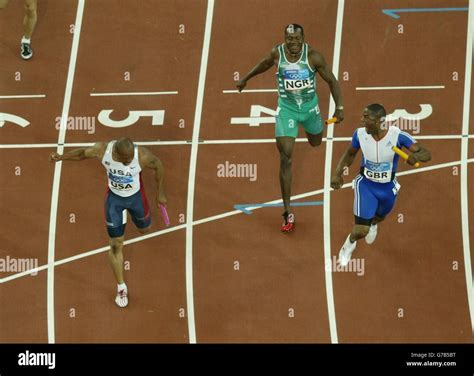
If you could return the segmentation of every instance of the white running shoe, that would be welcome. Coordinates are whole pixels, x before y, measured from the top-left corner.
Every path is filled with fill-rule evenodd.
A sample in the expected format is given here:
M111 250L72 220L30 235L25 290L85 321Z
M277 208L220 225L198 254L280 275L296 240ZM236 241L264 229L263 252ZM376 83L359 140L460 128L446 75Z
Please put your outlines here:
M121 308L123 308L127 306L128 304L128 293L127 289L123 289L118 291L115 300L116 304Z
M33 52L31 48L31 44L29 43L21 43L21 55L22 59L27 60L31 59L33 55Z
M371 225L368 233L365 238L365 240L367 244L371 244L375 241L377 234L377 224L375 225Z
M351 256L356 247L357 243L358 242L351 243L349 239L350 239L350 235L349 235L346 240L339 253L339 260L340 265L344 267L347 266L351 258Z

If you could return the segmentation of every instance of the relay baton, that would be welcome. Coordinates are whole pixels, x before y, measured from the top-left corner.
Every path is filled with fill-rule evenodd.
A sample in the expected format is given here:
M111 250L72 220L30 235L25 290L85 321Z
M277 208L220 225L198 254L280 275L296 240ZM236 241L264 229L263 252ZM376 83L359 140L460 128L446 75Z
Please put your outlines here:
M166 226L169 226L170 224L170 222L168 214L166 208L163 204L160 204L161 211L164 222Z
M332 117L334 118L331 118L325 121L326 126L327 125L335 123L337 121L337 117Z
M397 147L395 146L393 146L392 149L393 151L406 161L407 161L409 157L408 154L407 154ZM417 162L413 165L416 167L419 167L421 163Z

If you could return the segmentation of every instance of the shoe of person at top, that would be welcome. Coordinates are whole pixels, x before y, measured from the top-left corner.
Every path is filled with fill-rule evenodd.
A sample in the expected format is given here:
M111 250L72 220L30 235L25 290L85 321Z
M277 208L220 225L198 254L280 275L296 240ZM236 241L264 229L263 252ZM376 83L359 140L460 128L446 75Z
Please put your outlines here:
M282 232L287 233L293 231L295 227L295 217L293 213L289 213L285 211L283 214L284 221L282 225L281 230Z
M127 306L128 304L128 293L127 289L121 289L117 291L117 295L116 296L115 301L118 307L123 308Z
M339 260L340 265L344 267L347 266L351 258L351 256L356 247L357 243L358 242L351 243L350 240L350 236L349 234L339 253L339 257L338 262Z
M375 224L377 225L371 225L368 233L365 238L365 240L367 244L371 244L375 241L377 234L377 226L379 225Z
M23 60L27 60L31 59L33 55L33 51L30 43L26 43L22 42L21 45L21 57Z

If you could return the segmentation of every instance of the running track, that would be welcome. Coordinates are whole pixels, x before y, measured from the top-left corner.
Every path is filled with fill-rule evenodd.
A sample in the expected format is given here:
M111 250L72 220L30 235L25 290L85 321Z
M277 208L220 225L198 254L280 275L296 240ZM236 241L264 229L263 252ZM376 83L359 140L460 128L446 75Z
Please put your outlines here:
M36 276L10 271L0 273L0 342L52 343L85 342L192 342L287 342L336 343L386 342L473 342L474 315L470 239L474 234L474 204L468 193L474 184L473 146L471 80L474 1L461 1L456 6L470 8L470 12L402 13L397 20L381 11L400 7L397 1L333 0L286 2L278 0L184 0L140 1L140 6L125 1L51 0L40 3L38 25L34 38L35 58L30 62L19 61L17 44L21 30L22 7L12 2L0 15L0 113L14 114L31 122L24 128L8 122L0 130L1 183L0 202L2 232L0 258L36 258L41 269ZM307 42L323 53L339 79L343 90L346 119L341 125L327 127L325 142L316 150L303 141L295 145L293 195L304 201L324 200L324 206L297 207L297 231L286 237L279 233L281 209L261 208L246 216L233 208L235 204L268 202L279 199L278 162L272 123L255 126L231 124L231 118L249 117L251 105L275 109L275 92L228 93L235 88L235 73L245 74L273 45L282 42L283 26L293 21L305 26ZM354 256L364 262L364 273L330 271L325 266L337 253L352 224L352 190L329 191L329 178L367 103L382 102L388 109L419 113L421 103L433 108L415 137L432 151L433 161L417 170L401 165L401 193L393 214L382 224L377 242L370 247L360 241ZM105 176L98 161L48 163L49 153L126 135L145 144L164 161L171 227L166 230L157 210L153 210L153 233L142 238L130 224L126 233L126 279L131 293L130 306L123 311L114 306L115 286L106 255L107 241L102 212ZM112 110L111 120L125 119L130 111L164 111L163 125L152 125L148 116L125 128L106 127L97 119L103 110ZM227 163L257 165L258 179L217 176L217 165ZM80 129L56 130L56 117L94 117L94 134ZM247 89L275 89L273 71L250 80ZM452 6L450 1L414 0L404 2L405 8L442 8ZM324 117L331 113L328 86L319 78L320 105ZM152 203L155 191L152 174L144 174L145 188ZM45 95L37 98L12 98L18 95ZM345 183L357 173L355 163ZM113 6L115 17L108 16Z

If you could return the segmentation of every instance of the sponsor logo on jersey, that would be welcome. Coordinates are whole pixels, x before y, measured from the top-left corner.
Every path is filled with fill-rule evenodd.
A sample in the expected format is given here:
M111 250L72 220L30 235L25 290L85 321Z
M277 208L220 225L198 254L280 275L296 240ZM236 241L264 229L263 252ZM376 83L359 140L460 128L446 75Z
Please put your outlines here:
M391 164L388 162L375 163L367 160L365 162L366 169L376 172L390 171L391 169Z
M126 184L133 183L133 178L130 173L125 174L121 175L123 174L116 175L109 171L108 177L112 183L119 183ZM122 171L121 171L122 173L124 172Z

